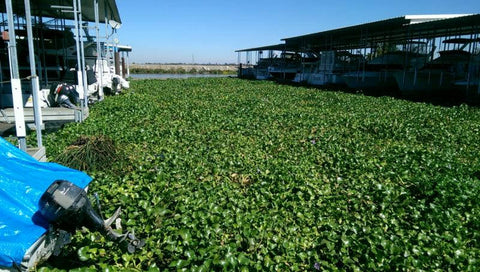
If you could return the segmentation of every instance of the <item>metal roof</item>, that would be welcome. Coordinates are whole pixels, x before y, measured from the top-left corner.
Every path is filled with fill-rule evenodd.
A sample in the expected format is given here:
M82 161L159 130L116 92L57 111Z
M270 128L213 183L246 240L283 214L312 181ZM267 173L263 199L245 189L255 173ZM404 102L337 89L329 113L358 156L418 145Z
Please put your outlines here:
M413 36L421 36L425 38L443 37L452 36L456 36L476 34L480 34L480 14L473 14L475 15L470 15L459 17L441 20L437 20L425 23L415 24L408 26L409 33Z
M62 8L55 8L55 6L72 7L72 0L35 0L30 2L31 8L31 14L34 16L38 16L62 19L67 19L74 20L74 15L71 10L65 11L69 8L60 9ZM108 21L112 20L121 24L121 20L115 0L99 0L99 6L100 22L105 23L105 17ZM93 1L82 1L82 7L83 20L93 22L95 21L94 5L93 6ZM12 1L13 10L16 15L25 16L24 1ZM0 12L6 13L5 1L0 1Z
M321 47L335 44L339 44L355 42L362 40L369 36L375 35L376 36L384 36L389 34L392 30L401 28L410 22L404 16L395 18L384 20L352 26L320 32L282 39L282 40L291 45L297 45L299 48L304 47Z
M448 19L453 18L467 16L473 14L433 14L429 15L405 15L406 19L410 20L410 24L413 24L427 22L431 21Z
M383 42L388 41L393 42L406 41L410 39L421 38L428 38L457 35L465 35L479 33L480 21L480 14L470 15L454 14L456 15L410 15L379 21L347 27L283 39L286 43L288 47L296 47L298 51L309 50L334 50L349 49L372 46L379 42Z
M452 37L464 35L480 34L480 14L447 14L445 15L409 15L368 23L331 30L282 39L285 43L281 44L238 50L236 52L258 51L265 50L282 50L302 52L311 51L340 50L370 47L375 45L380 42L405 42L409 40L451 36Z
M116 46L118 51L121 52L132 52L132 47L127 45L118 45Z
M284 50L288 51L289 49L285 43L281 44L271 45L267 46L259 47L244 49L234 51L237 52L246 52L255 51L274 50L282 51ZM289 48L292 49L296 49L294 48Z
M469 14L440 14L436 15L409 15L373 22L330 30L283 39L286 43L238 50L234 52L242 52L270 50L307 51L318 51L339 49L338 50L368 46L369 43L373 44L377 42L389 40L399 40L406 39L406 27L416 25L414 31L425 31L425 26L423 23L457 18L466 16ZM457 19L453 24L457 23Z

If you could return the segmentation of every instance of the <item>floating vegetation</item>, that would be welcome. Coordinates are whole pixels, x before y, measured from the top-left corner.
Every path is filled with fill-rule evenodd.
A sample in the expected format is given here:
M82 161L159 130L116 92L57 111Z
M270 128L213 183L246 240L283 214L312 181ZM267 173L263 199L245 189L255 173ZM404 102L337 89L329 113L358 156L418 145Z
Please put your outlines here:
M47 151L60 154L63 145L82 135L108 135L128 157L129 163L113 160L110 152L94 165L109 166L107 171L95 171L90 190L99 194L106 214L111 214L117 206L122 206L126 226L134 228L138 236L146 237L146 246L136 254L124 254L93 234L78 232L64 253L72 263L69 268L80 266L87 270L268 271L382 271L401 270L480 271L480 140L480 109L468 106L442 107L384 97L376 97L228 78L179 80L133 80L130 91L120 96L110 97L91 108L90 116L84 123L71 125L49 136ZM99 145L94 143L78 163L89 160ZM110 151L111 141L106 141L101 150ZM80 155L68 155L67 162Z

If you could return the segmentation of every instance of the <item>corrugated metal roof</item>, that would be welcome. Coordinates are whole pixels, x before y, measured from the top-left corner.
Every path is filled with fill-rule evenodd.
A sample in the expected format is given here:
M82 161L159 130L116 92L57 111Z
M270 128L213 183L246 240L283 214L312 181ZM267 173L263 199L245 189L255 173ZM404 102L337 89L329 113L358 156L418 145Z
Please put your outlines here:
M121 52L132 52L132 47L127 45L118 45L116 46L118 51Z
M436 20L424 23L413 24L408 26L408 30L412 35L417 36L421 36L427 38L441 37L448 36L455 36L476 34L480 34L480 14L470 15L464 16L441 20Z
M409 20L410 20L410 24L422 23L431 21L448 19L472 15L473 14L432 14L430 15L406 15L405 18Z
M336 50L363 47L367 47L376 43L387 41L391 42L400 41L404 41L417 38L429 38L453 35L465 35L479 33L480 21L480 14L472 15L455 14L451 15L410 15L379 21L326 31L283 39L289 47L295 46L300 50L304 49L325 50Z
M480 34L480 14L468 15L470 14L448 14L444 15L409 15L347 27L282 39L286 43L276 45L239 50L235 52L270 50L311 51L340 50L360 48L374 46L380 42L403 42L414 39L418 39L476 34Z
M286 45L287 44L275 44L277 45L272 45L259 47L244 49L234 51L237 52L242 52L257 51L276 50L280 51L287 50Z
M350 39L354 38L357 39L368 34L377 34L377 35L391 31L392 29L396 29L400 28L409 23L409 20L405 19L405 17L397 17L395 18L378 21L357 25L346 27L330 30L314 33L282 39L284 41L290 44L299 44L309 42L322 42L334 39Z
M39 16L63 19L69 19L73 20L74 16L72 12L63 12L62 9L51 7L54 6L67 6L72 7L72 1L60 0L36 0L30 1L31 9L31 14L34 16ZM121 23L121 20L115 0L99 0L99 15L100 22L104 23L106 17L108 21L112 20ZM93 22L95 21L93 0L91 1L82 1L82 8L83 20ZM24 1L12 1L14 13L23 16L25 15ZM5 1L0 1L0 12L6 13Z

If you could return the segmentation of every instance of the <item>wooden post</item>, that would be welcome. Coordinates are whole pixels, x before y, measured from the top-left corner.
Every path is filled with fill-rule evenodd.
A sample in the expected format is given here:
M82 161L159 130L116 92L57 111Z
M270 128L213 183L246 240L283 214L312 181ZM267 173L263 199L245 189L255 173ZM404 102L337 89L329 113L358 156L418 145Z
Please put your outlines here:
M115 52L114 54L115 70L115 74L117 75L121 75L120 72L120 56L119 52Z
M126 78L126 70L125 59L122 55L121 61L122 73L122 77L125 78Z

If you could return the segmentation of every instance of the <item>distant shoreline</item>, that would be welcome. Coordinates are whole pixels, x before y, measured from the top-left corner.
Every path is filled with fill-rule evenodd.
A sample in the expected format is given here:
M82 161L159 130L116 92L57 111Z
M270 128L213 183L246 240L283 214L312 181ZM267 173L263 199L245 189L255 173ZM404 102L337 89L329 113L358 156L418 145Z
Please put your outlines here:
M130 73L133 74L210 74L227 75L231 75L236 74L238 69L237 65L231 64L227 65L207 64L130 64Z

